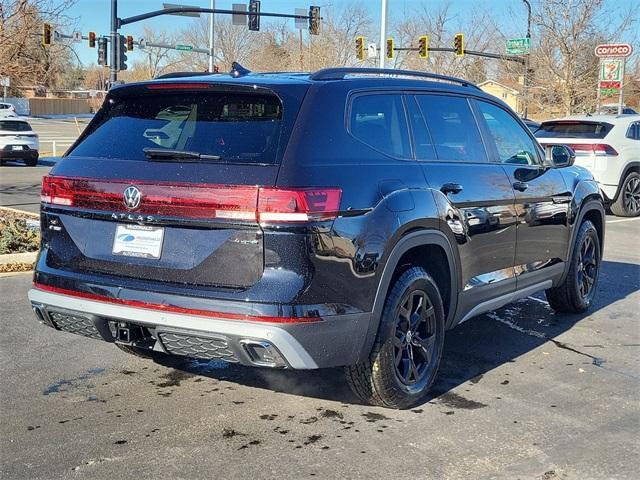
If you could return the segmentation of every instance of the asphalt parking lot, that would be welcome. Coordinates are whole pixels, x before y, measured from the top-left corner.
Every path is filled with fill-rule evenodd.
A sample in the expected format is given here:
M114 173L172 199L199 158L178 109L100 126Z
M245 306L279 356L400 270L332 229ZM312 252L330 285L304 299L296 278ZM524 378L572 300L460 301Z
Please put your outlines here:
M50 166L27 167L20 161L9 162L0 168L0 206L8 207L38 213L40 204L39 197L42 177L50 170ZM62 155L84 129L89 120L85 118L77 119L77 124L75 119L30 119L26 119L39 136L40 142L40 157L51 156L54 152L54 141L56 155Z
M110 478L385 478L632 479L640 470L640 334L638 309L640 305L640 254L637 243L640 221L609 217L598 299L589 315L555 315L540 294L463 324L448 334L444 360L431 400L406 412L359 405L343 382L340 370L301 372L250 369L221 363L181 360L162 364L129 356L108 344L51 330L36 323L26 300L30 273L0 277L0 306L3 334L0 338L1 389L0 398L0 475L3 479Z

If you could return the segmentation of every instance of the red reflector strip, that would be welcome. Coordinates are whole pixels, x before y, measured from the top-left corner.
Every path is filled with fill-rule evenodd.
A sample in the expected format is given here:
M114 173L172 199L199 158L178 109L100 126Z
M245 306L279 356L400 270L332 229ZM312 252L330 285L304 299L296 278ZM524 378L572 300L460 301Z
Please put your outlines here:
M221 218L256 222L257 187L249 186L226 186L202 184L149 182L135 182L135 186L141 192L140 207L130 210L124 203L124 191L134 183L126 180L98 180L94 179L44 176L42 185L41 200L46 203L98 210L114 211L185 218L208 219Z
M238 314L223 312L216 312L208 310L185 308L171 305L150 303L141 301L107 297L100 295L55 287L34 282L33 284L34 288L45 291L103 302L118 304L131 307L162 311L166 312L208 317L226 320L235 320L268 323L309 323L323 321L318 317L285 317L261 316Z
M577 152L588 152L596 154L602 154L606 155L617 156L618 152L611 146L607 144L569 144L568 146Z
M337 188L326 188L320 187L284 189L267 187L138 181L120 180L105 180L75 177L62 177L46 175L42 182L41 201L50 204L106 211L125 212L183 218L208 219L223 219L250 222L272 223L321 221L334 219L340 210L341 190ZM124 192L129 186L135 186L141 194L139 204L136 208L130 209L125 205Z
M207 89L211 88L211 84L205 83L155 83L145 86L149 90L198 90Z

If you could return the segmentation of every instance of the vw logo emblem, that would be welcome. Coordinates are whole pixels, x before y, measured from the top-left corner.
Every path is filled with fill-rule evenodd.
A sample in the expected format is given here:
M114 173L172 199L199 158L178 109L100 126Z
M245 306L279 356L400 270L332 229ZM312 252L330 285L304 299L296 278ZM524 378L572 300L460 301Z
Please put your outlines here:
M138 188L134 186L130 186L125 189L123 196L124 204L129 210L135 210L140 206L142 194Z

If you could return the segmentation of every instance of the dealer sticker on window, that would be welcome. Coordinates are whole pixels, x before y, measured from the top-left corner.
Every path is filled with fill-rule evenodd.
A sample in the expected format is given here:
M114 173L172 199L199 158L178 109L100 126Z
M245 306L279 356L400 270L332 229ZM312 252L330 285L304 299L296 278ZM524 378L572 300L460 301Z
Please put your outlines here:
M157 227L134 225L117 225L112 253L118 255L154 259L159 259L161 255L164 231L163 227Z

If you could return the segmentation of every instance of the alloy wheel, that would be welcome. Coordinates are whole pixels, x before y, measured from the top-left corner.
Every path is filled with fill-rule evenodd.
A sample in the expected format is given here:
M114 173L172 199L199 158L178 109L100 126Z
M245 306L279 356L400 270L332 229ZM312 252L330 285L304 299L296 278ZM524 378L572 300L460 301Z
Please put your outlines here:
M393 340L395 367L395 372L401 383L410 387L418 384L427 377L436 346L436 323L435 310L426 293L420 290L413 290L406 298L399 310Z
M586 299L590 297L594 289L594 285L597 278L598 266L598 261L595 243L590 236L586 236L580 247L578 262L578 272L577 279L579 292L583 299Z
M631 178L625 185L623 193L623 202L625 210L629 213L635 215L640 212L640 177L635 176Z

